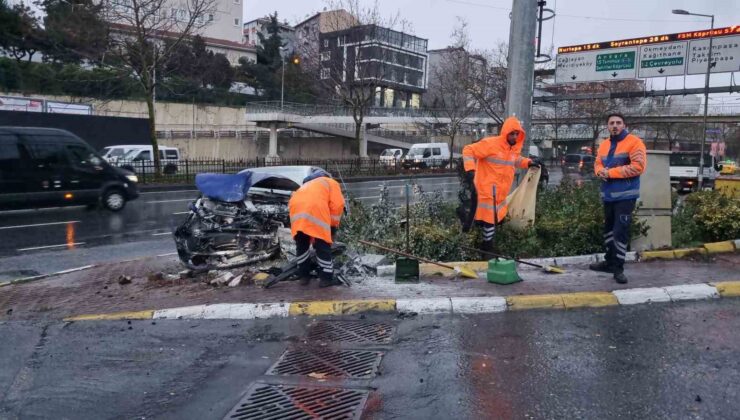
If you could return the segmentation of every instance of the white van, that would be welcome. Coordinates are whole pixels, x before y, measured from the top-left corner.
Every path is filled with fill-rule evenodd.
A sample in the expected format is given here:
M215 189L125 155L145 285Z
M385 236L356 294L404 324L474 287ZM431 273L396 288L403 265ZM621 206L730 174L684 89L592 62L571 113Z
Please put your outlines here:
M379 160L382 165L391 166L395 166L399 162L400 162L403 156L403 150L398 148L393 148L389 149L385 149L380 155Z
M154 173L154 162L152 158L152 146L140 146L139 148L133 149L128 152L117 160L116 164L120 167L136 173ZM159 146L160 162L163 174L173 174L177 172L180 159L179 149L174 147Z
M421 143L417 144L413 144L402 161L403 168L411 168L442 167L448 164L450 159L450 151L447 143Z
M108 146L103 148L100 152L101 157L110 163L115 164L117 160L132 150L142 148L147 146L145 145L116 145L112 146Z

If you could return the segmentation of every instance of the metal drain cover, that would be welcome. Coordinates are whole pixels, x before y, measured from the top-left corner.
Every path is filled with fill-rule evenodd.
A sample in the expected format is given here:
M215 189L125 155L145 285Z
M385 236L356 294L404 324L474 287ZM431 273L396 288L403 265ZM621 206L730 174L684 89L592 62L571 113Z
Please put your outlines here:
M268 370L267 375L306 375L318 378L347 378L364 379L376 376L383 353L378 351L352 350L337 350L320 348L318 349L295 349L287 350L275 364Z
M361 343L370 343L385 344L390 343L395 329L392 325L384 323L367 322L359 321L321 321L312 327L308 334L308 339L314 341L340 342Z
M349 389L276 385L256 383L249 390L247 394L231 411L224 419L228 420L235 419L243 420L250 419L258 419L262 420L273 419L360 419L361 414L368 396L368 391Z

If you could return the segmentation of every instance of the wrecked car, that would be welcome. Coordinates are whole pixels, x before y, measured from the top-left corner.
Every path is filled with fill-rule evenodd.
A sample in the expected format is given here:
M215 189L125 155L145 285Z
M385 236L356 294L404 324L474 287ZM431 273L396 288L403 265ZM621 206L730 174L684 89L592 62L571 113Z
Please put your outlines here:
M303 179L316 169L310 166L276 166L247 169L235 174L197 174L195 184L202 195L189 205L189 212L184 222L177 227L174 234L178 255L181 261L191 269L200 270L227 269L260 262L276 256L280 250L278 229L290 226L288 204L291 194L302 185Z

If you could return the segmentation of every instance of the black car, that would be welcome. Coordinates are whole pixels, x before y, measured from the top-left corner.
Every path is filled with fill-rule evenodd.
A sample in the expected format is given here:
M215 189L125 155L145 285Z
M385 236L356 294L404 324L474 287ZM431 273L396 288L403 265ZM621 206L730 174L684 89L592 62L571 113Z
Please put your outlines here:
M582 175L588 175L593 174L594 168L594 157L587 154L569 154L564 157L562 169L564 173L578 173Z
M100 203L111 211L120 211L128 201L138 197L137 185L138 179L133 173L110 165L95 152L84 140L65 130L45 128L0 127L0 209L12 209L75 205L96 205Z

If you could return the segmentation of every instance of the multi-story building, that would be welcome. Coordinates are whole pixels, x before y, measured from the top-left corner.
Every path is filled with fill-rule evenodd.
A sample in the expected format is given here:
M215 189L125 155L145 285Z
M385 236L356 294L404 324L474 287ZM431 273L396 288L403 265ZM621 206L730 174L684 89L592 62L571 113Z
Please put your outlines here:
M374 106L393 108L418 108L421 104L421 95L427 88L427 40L412 35L375 25L358 25L335 31L319 33L319 42L320 78L332 82L367 84L375 86Z
M255 48L261 46L261 42L259 36L260 32L263 36L268 39L269 35L267 28L270 22L270 16L266 17L260 18L244 23L242 35L242 42L246 45ZM293 52L295 41L295 29L286 23L279 23L280 35L283 42L283 46L289 51Z
M224 54L232 65L238 65L240 59L244 58L251 61L256 61L255 47L242 44L242 23L243 7L242 0L214 0L213 8L196 21L197 28L193 31L193 35L199 35L204 39L207 48L215 53ZM156 25L164 29L152 32L154 35L161 39L177 37L177 22L186 22L190 20L188 11L178 0L169 0L159 9L159 18L169 20L176 24L168 25ZM116 10L115 17L132 9L134 0L108 0L109 7ZM131 31L125 19L110 19L112 30L124 34Z
M294 26L294 44L295 50L301 57L303 67L310 70L319 71L320 60L318 59L319 55L320 45L319 39L321 34L346 29L360 24L357 18L345 10L340 9L338 10L319 12Z

